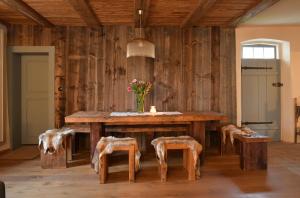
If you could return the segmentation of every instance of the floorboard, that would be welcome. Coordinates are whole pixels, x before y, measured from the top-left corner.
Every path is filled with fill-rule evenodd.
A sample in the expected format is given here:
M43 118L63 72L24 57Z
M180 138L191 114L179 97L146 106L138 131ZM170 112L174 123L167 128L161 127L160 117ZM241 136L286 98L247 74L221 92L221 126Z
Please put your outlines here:
M218 156L208 155L207 160L201 171L202 177L195 182L191 182L187 181L187 176L180 166L180 158L170 156L172 165L170 169L169 175L167 183L161 183L158 174L157 163L154 157L144 157L142 164L142 170L137 174L136 183L128 183L128 173L125 159L115 162L111 168L107 184L100 185L98 177L88 164L67 169L47 170L40 169L39 159L27 160L0 160L0 179L6 183L7 197L10 198L26 197L35 198L57 198L70 197L74 198L79 197L102 197L113 198L120 197L124 198L170 197L191 197L220 198L232 197L243 198L296 197L300 197L300 144L271 143L269 146L269 169L266 171L252 171L246 172L239 169L239 157L234 155Z

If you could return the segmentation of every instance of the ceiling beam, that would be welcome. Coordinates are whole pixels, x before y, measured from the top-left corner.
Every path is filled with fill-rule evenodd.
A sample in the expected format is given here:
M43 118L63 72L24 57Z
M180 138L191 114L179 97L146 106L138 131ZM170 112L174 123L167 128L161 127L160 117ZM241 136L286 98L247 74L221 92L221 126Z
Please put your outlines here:
M101 24L98 18L94 12L92 8L87 0L67 0L69 3L80 16L87 25L87 26L92 27L97 27L101 26Z
M189 13L187 17L184 20L181 25L181 28L184 28L189 27L194 25L201 20L210 9L216 2L218 0L199 0L198 4L197 5L193 11Z
M44 17L37 12L31 7L25 3L21 0L0 0L12 9L13 9L19 12L28 18L32 20L40 25L48 27L53 27L54 25Z
M144 27L146 27L147 26L149 13L151 0L135 0L134 3L134 21L135 27L139 27L140 25L140 20L138 12L139 9L143 10L142 18L142 22L141 26Z
M276 3L280 1L281 0L263 0L254 7L249 10L243 15L237 18L238 19L233 19L230 25L233 26L237 26L242 23L250 19L266 9L270 7Z

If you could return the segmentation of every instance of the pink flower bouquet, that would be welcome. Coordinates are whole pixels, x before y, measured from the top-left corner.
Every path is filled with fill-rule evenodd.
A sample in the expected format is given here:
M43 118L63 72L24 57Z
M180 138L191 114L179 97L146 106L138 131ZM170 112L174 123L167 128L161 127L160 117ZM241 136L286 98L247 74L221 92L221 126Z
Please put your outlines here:
M130 92L134 92L136 94L137 106L137 111L140 112L144 112L144 99L146 95L150 92L152 85L150 82L138 81L137 79L133 79L132 81L127 88L127 91Z

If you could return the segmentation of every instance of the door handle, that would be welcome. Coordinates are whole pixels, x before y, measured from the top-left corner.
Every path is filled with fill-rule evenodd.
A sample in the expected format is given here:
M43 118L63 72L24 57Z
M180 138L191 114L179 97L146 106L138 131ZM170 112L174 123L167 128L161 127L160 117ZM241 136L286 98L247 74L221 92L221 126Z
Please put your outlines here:
M283 83L279 82L275 83L272 83L272 86L275 87L282 87L283 85Z
M254 124L273 124L273 122L251 122L245 121L247 122L243 122L241 123L245 125Z

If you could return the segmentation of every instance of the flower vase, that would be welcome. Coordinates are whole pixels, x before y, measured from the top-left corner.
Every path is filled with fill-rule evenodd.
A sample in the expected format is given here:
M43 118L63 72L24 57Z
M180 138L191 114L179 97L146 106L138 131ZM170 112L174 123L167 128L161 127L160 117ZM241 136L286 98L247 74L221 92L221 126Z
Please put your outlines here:
M136 96L137 108L137 112L139 113L143 113L144 111L144 96L140 96L138 95Z

